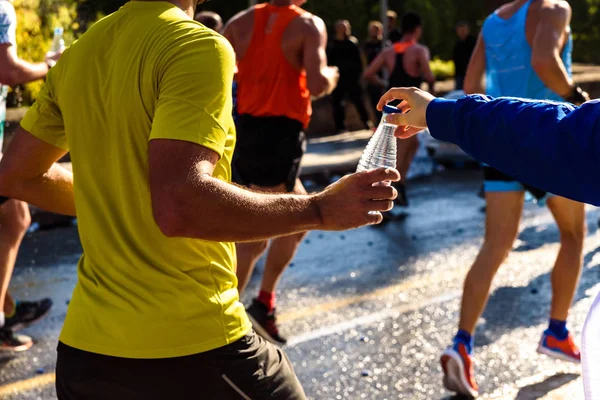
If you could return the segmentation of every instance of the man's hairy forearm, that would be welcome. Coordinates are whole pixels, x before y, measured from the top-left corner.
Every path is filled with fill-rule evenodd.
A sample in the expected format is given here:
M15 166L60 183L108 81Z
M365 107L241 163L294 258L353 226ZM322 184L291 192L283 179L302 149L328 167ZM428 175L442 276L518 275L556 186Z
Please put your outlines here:
M1 183L1 193L6 196L22 200L44 210L60 214L75 216L75 207L73 191L73 177L72 172L55 163L46 173L41 176L31 179L12 182Z
M252 192L227 183L207 175L194 178L190 184L183 186L180 193L174 193L167 189L163 194L153 200L153 207L156 221L167 236L184 237L218 241L237 242L260 240L320 228L321 219L314 196L303 195L265 194Z

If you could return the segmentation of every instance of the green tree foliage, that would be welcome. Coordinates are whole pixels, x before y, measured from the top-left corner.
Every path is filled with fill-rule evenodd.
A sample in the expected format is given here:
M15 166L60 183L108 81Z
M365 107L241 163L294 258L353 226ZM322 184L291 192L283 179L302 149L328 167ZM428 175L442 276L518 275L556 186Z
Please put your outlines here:
M600 44L600 0L570 0L570 2L573 12L571 25L574 39L574 59L578 61L589 63L600 63L600 52L597 51Z
M65 32L64 37L67 44L71 43L74 38L74 33L80 26L75 22L76 10L74 2L70 4L60 0L15 0L14 4L17 15L17 37L18 53L20 57L28 61L37 62L43 61L51 43L54 27L63 27ZM19 95L13 98L17 104L24 103L29 104L39 91L42 85L41 80L26 85Z

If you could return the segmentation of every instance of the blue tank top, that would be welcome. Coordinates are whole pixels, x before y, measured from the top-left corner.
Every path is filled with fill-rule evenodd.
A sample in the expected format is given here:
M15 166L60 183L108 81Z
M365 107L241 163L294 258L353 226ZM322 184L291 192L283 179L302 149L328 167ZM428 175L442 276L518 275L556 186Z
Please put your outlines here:
M531 66L532 49L526 39L526 20L530 4L536 0L530 0L519 9L510 19L506 20L498 16L496 12L492 14L485 20L482 32L485 44L486 62L486 94L494 97L505 96L536 99L544 99L562 101L561 97L545 86ZM570 34L562 52L561 57L570 77L572 73L572 35Z

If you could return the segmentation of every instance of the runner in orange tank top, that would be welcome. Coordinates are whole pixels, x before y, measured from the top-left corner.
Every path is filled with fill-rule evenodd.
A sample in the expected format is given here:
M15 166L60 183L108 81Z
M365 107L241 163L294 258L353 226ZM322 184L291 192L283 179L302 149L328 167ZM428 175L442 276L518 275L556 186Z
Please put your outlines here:
M239 183L261 191L307 193L298 178L300 162L305 150L305 137L303 131L309 124L311 113L311 97L319 97L329 94L336 86L339 74L337 68L327 67L325 47L327 42L326 26L322 20L300 8L307 0L272 0L271 2L251 7L232 18L225 28L224 34L234 47L238 63L238 100L237 143L233 161L234 179ZM247 309L256 332L275 343L284 344L287 340L279 334L275 317L275 288L284 270L288 266L305 234L301 233L271 240L259 294ZM269 245L267 241L237 244L238 262L237 268L238 286L240 292L244 289L257 261Z
M363 75L365 79L386 89L393 87L408 87L415 86L420 87L423 81L427 82L429 90L433 94L435 79L429 65L430 53L427 47L419 43L422 32L422 26L421 17L415 13L409 12L403 16L401 25L402 37L400 41L382 51L372 62L365 71ZM397 167L403 180L394 185L399 193L395 204L399 206L408 206L408 200L405 187L406 178L412 162L419 148L419 140L414 136L407 140L399 140L397 151ZM378 72L385 68L389 74L389 79L386 83L378 76Z

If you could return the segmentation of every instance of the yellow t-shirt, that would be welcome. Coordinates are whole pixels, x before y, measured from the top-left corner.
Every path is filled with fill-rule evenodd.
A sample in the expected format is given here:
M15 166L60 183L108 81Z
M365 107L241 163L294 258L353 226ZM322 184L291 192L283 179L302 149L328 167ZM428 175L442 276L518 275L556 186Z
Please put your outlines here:
M190 19L184 12L170 3L134 1L98 22L65 52L57 66L52 69L42 92L22 122L23 128L42 140L71 152L79 232L84 252L78 264L78 278L60 338L63 343L85 351L126 358L165 358L194 354L223 346L244 336L251 328L237 290L234 244L164 237L153 218L148 177L148 141L154 139L173 139L193 142L213 150L221 156L213 176L230 182L230 163L235 143L231 89L235 59L232 48L224 38Z

